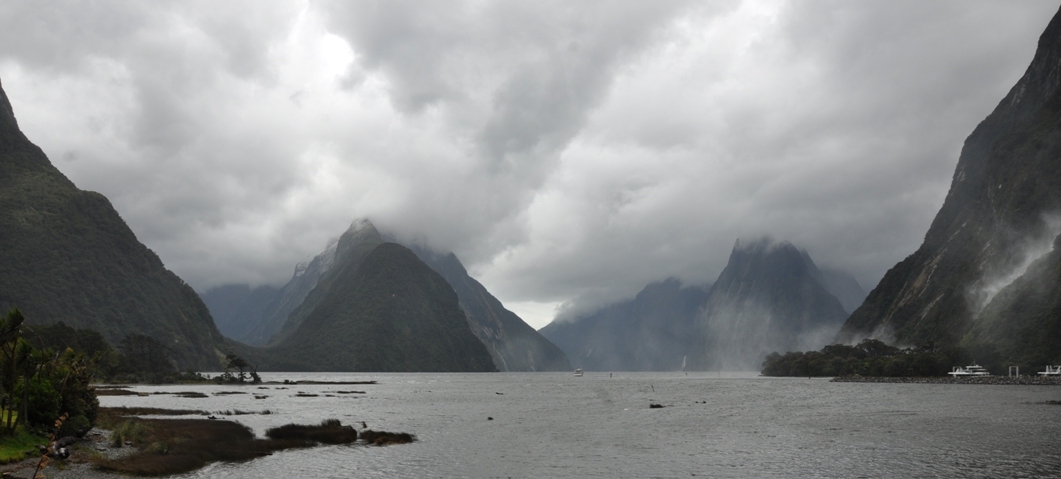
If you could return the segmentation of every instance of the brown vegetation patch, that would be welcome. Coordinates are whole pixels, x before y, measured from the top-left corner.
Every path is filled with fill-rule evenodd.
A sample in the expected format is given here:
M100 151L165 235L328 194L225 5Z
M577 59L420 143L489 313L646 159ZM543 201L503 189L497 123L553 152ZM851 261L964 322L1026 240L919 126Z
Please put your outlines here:
M300 381L285 380L282 382L266 382L266 384L275 384L298 385L373 385L378 383L374 380L366 381L312 381L308 380Z
M118 396L137 395L141 394L128 389L122 388L99 388L97 387L94 392L97 397L102 396Z
M186 410L155 408L141 407L100 407L98 410L98 416L97 423L106 428L111 429L114 423L130 416L156 415L163 416L194 415L205 415L210 414L206 411L200 410Z
M260 411L246 411L236 409L238 410L232 410L216 411L215 414L220 415L228 416L237 415L271 415L272 411L267 409Z
M257 439L248 427L231 421L195 419L135 419L142 427L143 433L132 442L141 450L121 459L93 459L96 469L140 476L155 476L175 474L195 470L215 461L244 461L267 455L275 451L292 448L312 447L321 443L332 444L353 443L358 435L350 426L343 426L336 420L327 421L319 426L288 425L273 429L269 439ZM277 429L285 432L276 433Z
M358 433L353 427L341 425L340 421L335 419L324 420L319 426L289 424L266 430L266 436L272 439L285 440L305 440L328 444L342 444L354 442L358 437Z
M365 430L360 433L360 437L369 445L381 446L412 443L416 441L416 436L406 433L397 433L382 431Z
M189 398L205 398L209 396L201 392L193 391L169 392L157 391L150 394L159 395L173 395L178 397Z

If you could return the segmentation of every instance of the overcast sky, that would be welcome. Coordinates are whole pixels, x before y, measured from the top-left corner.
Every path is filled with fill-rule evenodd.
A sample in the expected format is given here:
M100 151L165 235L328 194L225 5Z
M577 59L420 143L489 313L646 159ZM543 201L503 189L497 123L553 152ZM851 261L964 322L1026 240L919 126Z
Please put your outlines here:
M558 308L575 308L632 296L646 284L672 275L694 284L715 280L736 239L769 235L804 247L819 265L851 272L869 290L890 267L917 249L948 188L963 140L1022 75L1059 1L609 2L472 2L138 1L54 2L8 0L0 3L0 79L23 130L79 188L105 193L141 241L158 253L167 266L200 291L225 283L282 284L290 278L295 263L317 253L356 218L367 217L383 230L457 253L473 275L536 329L548 323Z

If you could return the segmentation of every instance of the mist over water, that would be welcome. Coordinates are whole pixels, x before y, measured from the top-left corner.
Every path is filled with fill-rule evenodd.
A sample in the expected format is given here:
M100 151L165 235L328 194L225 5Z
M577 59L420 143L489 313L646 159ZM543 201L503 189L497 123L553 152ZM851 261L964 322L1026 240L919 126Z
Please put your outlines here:
M763 378L741 373L605 373L590 371L581 379L566 373L433 374L264 374L265 379L379 380L376 385L274 385L234 387L209 385L141 386L136 391L204 391L209 398L178 398L171 395L101 397L103 405L151 406L210 410L270 410L273 414L232 416L261 434L266 428L292 422L311 423L335 417L350 425L364 420L370 428L415 433L420 439L416 444L380 448L355 445L287 451L246 463L214 465L181 478L348 477L726 477L743 478L775 477L880 478L909 477L1049 477L1061 468L1054 438L1061 437L1061 424L1055 419L1061 407L1044 403L1061 397L1056 387L830 383L827 379ZM364 390L365 394L334 394L349 389ZM244 391L249 394L214 395L222 391ZM298 392L320 395L316 397L295 397ZM650 410L650 402L666 406Z

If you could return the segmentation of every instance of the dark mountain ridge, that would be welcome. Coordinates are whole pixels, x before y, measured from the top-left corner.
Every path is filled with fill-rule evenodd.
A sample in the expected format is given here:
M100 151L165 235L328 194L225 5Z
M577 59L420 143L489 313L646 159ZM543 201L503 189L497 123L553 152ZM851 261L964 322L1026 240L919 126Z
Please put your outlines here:
M369 220L355 220L341 238L311 260L298 265L291 281L278 290L261 287L252 290L244 285L231 285L214 289L203 293L204 300L219 319L219 327L230 337L253 345L278 344L293 333L309 313L318 307L321 300L334 285L334 280L322 281L336 264L356 268L361 258L377 246L393 240L381 234ZM562 351L507 309L477 281L469 276L457 257L451 253L438 253L422 246L413 245L411 249L418 258L444 278L458 296L460 308L464 311L470 331L485 345L497 369L503 371L544 371L571 370L570 364Z
M426 264L441 275L456 292L461 308L465 313L472 332L487 348L499 371L571 371L571 365L563 351L535 330L514 313L508 310L480 283L469 275L460 260L452 253L442 254L421 246L414 246L410 249Z
M19 129L9 100L0 86L0 245L0 310L18 306L31 324L53 324L61 321L75 328L90 328L100 332L113 345L130 334L144 334L159 340L173 351L178 367L214 369L220 365L222 338L204 304L191 288L173 273L167 270L155 253L140 243L106 198L98 193L80 190L50 163L43 151L27 139Z
M469 330L464 312L459 307L457 296L442 277L423 263L408 248L392 243L380 243L361 256L351 255L348 264L339 264L325 276L299 309L296 323L268 350L291 363L299 364L299 370L348 371L416 371L431 372L454 371L495 371L494 364L485 347Z

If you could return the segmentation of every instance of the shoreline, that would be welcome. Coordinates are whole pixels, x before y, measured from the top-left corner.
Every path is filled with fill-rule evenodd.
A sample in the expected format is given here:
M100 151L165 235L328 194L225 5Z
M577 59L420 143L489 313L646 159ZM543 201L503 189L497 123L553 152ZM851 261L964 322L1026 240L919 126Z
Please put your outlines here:
M1061 377L1048 377L1023 375L1018 377L996 376L956 378L952 377L884 377L853 376L833 377L829 382L870 383L941 384L1005 385L1048 386L1061 386Z
M93 467L90 457L99 456L115 459L138 452L138 448L128 445L120 447L114 447L109 444L110 430L94 427L87 435L72 446L70 458L63 460L51 460L47 468L40 470L50 479L112 479L126 477L135 477L112 472L98 470ZM40 459L39 455L16 462L0 465L0 473L7 474L10 478L31 479Z

